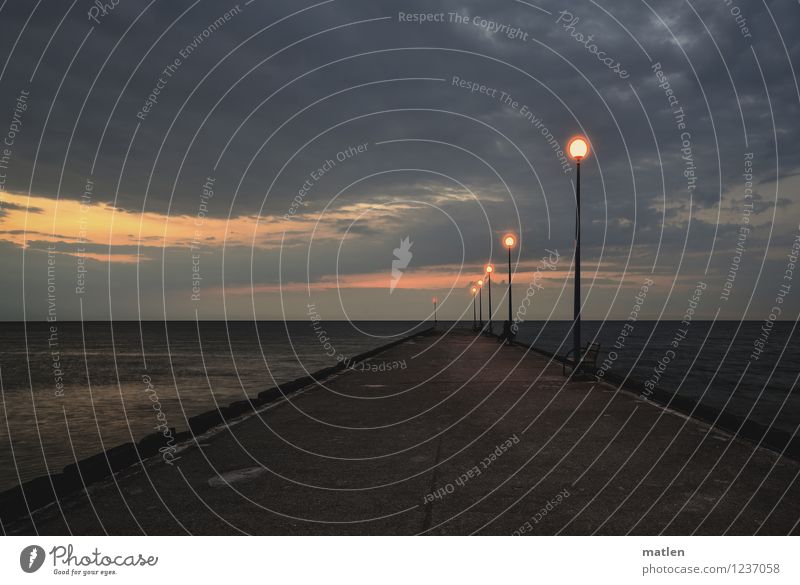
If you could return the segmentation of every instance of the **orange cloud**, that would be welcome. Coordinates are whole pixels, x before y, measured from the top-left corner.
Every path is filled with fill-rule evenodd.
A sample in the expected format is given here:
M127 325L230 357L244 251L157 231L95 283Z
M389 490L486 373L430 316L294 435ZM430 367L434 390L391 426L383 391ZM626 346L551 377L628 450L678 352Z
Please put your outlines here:
M104 202L88 203L71 199L54 199L46 197L4 192L0 201L0 238L23 248L28 247L30 242L57 242L75 244L75 251L60 251L65 254L115 262L135 262L148 259L146 249L169 247L192 247L253 246L264 249L306 241L315 228L315 240L341 239L338 226L341 222L354 219L364 212L364 204L344 207L326 214L321 222L307 215L297 215L290 218L282 216L237 216L229 219L205 216L173 215L169 216L154 212L140 212L118 208ZM79 252L77 248L86 245L108 247L135 247L143 249L140 255L125 252L102 254ZM354 233L347 238L359 237Z
M229 287L225 287L225 295L247 295L251 294L308 291L321 291L334 289L384 289L388 291L390 287L391 273L388 268L384 271L352 274L326 275L310 283L302 282L290 282L275 284L260 284ZM447 264L406 270L394 288L414 290L431 290L466 289L480 276L481 266L464 267L452 264ZM537 282L549 281L560 282L572 276L568 270L551 270L536 272L534 268L536 263L521 265L521 270L513 275L515 287L527 285L536 277ZM500 286L505 279L499 276L494 279L495 286Z

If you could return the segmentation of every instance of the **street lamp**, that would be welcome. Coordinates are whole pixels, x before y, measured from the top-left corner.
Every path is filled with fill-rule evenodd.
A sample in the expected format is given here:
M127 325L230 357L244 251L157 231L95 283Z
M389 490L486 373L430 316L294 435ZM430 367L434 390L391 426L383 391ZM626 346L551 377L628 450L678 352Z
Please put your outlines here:
M482 307L482 288L484 283L483 279L479 279L477 282L479 294L479 321L480 329L483 330Z
M473 298L473 329L474 331L477 327L476 316L476 297L478 292L478 288L476 286L472 286L471 291Z
M508 316L509 328L511 327L512 321L512 278L511 255L511 250L516 244L516 237L512 234L506 234L503 239L503 244L508 248Z
M576 219L575 242L575 266L574 289L574 312L573 335L573 349L575 357L575 367L577 368L579 363L581 346L580 323L581 302L580 287L580 243L581 239L580 220L580 171L581 161L589 154L589 144L587 139L581 136L577 136L572 138L568 144L568 151L571 157L576 160Z
M438 325L437 324L437 298L433 296L434 315L434 326Z
M488 308L489 312L488 317L488 328L489 334L493 332L492 320L493 314L492 309L491 286L491 277L494 270L494 266L490 263L485 265L485 272L487 276L488 290Z

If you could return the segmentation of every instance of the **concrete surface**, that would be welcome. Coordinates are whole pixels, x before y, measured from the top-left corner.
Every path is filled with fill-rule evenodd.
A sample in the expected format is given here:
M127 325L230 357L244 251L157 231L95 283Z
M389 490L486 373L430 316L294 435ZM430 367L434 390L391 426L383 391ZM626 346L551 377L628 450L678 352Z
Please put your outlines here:
M63 534L508 534L756 534L797 534L800 511L800 464L627 393L588 381L565 381L559 365L519 347L500 346L495 340L462 330L426 335L388 349L367 361L376 368L405 360L407 368L373 372L347 371L253 415L199 437L182 451L174 467L155 457L34 514L31 520L5 527L18 533Z

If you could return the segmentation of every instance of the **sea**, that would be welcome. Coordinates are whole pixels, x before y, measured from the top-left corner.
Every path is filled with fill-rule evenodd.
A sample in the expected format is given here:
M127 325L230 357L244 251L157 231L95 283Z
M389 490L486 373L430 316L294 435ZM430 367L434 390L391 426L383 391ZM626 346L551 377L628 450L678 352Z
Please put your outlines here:
M401 338L430 325L397 321L341 322L263 322L236 321L122 322L2 323L0 331L0 491L118 445L140 439L164 422L178 431L185 430L188 417L237 400L255 397L260 391L335 364L342 357L350 357ZM754 343L763 338L762 322L692 322L688 329L675 321L640 321L632 324L616 321L583 321L583 342L596 341L602 345L598 366L641 382L654 381L659 387L690 397L716 409L793 433L800 423L800 394L797 390L800 338L793 322L775 322L757 360L752 358ZM516 339L557 354L564 354L572 345L571 322L523 322ZM439 328L471 327L472 322L439 322Z

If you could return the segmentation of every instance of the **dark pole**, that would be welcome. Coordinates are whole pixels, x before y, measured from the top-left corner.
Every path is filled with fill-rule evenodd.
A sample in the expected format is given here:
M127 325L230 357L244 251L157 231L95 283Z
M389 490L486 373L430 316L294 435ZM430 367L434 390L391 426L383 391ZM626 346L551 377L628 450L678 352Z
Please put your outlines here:
M438 301L434 300L434 324L436 327L437 323L437 302Z
M512 282L511 259L511 246L508 249L508 310L508 314L509 328L512 323L512 288L511 286Z
M575 252L574 302L574 335L573 346L576 368L580 358L581 337L580 326L581 299L580 290L580 245L581 241L580 210L580 159L577 159L576 165L577 169L576 180L576 229Z
M476 297L477 295L473 293L473 328L474 330L477 326L476 319Z
M493 332L492 319L492 309L491 286L491 271L488 275L488 307L489 311L488 320L488 329L491 334Z
M479 321L480 329L483 329L482 307L482 286L480 286L479 289Z

